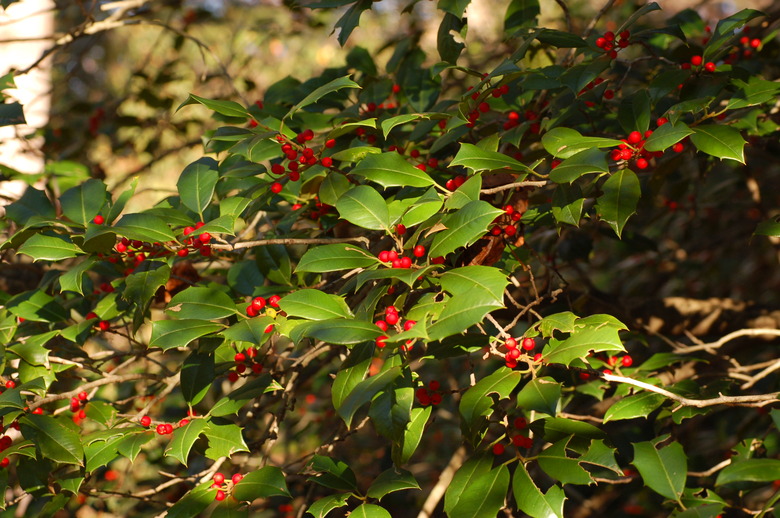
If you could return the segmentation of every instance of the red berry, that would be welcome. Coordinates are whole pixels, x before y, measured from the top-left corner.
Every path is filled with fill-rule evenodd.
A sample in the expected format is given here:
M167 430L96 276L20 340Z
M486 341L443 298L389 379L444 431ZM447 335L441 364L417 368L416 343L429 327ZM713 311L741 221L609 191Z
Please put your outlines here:
M101 331L108 331L110 328L110 323L107 321L103 320L99 322L98 326Z
M388 325L386 321L382 320L379 320L375 322L375 325L381 329L383 331L387 331L388 327Z
M505 346L510 349L515 349L517 346L517 342L515 338L511 337L510 337L505 340Z
M246 313L249 318L254 317L258 315L258 311L251 303L246 309Z
M403 328L405 331L409 331L416 323L416 321L412 320L408 320L404 323Z
M150 416L146 415L143 415L140 420L140 424L145 427L149 427L150 426L152 421Z
M645 169L649 166L649 162L645 159L643 158L639 158L636 162L636 164L637 168L641 169Z
M674 152L679 153L683 151L684 149L684 145L680 142L673 144L672 148Z
M200 248L200 252L202 256L206 257L211 256L212 252L212 251L211 247L207 246L203 246Z
M628 135L627 140L629 144L635 144L639 143L642 139L642 134L638 131L633 131Z
M513 225L508 225L504 228L504 232L507 236L511 236L510 237L515 235L517 230Z
M212 476L212 480L216 483L221 485L223 482L224 484L225 476L221 473L217 472Z
M754 48L758 48L761 44L761 40L755 38L750 41L750 46Z
M241 363L240 362L237 366L236 364L236 372L240 374L242 374L246 371L247 367L245 364Z
M232 371L228 373L228 379L231 383L235 383L239 379L239 375L237 372L233 371Z
M262 364L254 364L253 363L252 368L253 373L258 374L260 374L261 373L263 368Z
M268 302L272 307L277 308L279 307L279 302L281 298L280 296L276 295L271 295L273 296L269 297Z
M514 428L519 429L526 429L528 424L526 418L522 417L518 417L514 419L513 424Z
M421 245L418 245L414 247L413 251L413 255L418 258L420 258L424 257L426 252L425 247Z
M336 140L334 139L330 139L325 142L325 147L327 148L331 148L335 147L336 143Z
M248 357L251 358L255 358L257 355L257 349L254 347L248 347L245 352Z
M396 231L398 234L399 235L403 235L406 233L406 229L405 225L401 224L397 224L399 225L396 225Z
M375 341L375 343L376 347L380 348L384 348L386 345L386 341L388 337L384 335L380 335L382 336L377 337Z
M595 43L598 48L604 48L605 44L606 46L607 41L604 37L600 37L596 39Z
M177 255L180 257L185 257L189 255L189 250L186 248L182 248L177 251Z
M517 360L520 357L521 353L519 349L515 348L516 349L511 349L507 352L506 357L513 360Z
M266 300L262 297L256 297L251 301L251 306L258 310L258 311L264 308L266 304Z
M390 262L391 260L389 256L390 256L390 252L385 250L379 253L378 257L380 261L385 262Z
M482 102L478 107L479 111L483 113L485 113L489 111L490 109L490 105L486 102Z
M245 476L241 475L243 474L237 473L233 475L231 479L234 485L239 483L243 478Z
M183 427L187 425L190 421L187 419L181 419L179 423L178 424L179 427Z
M12 389L16 387L16 385L15 381L11 380L9 380L5 383L5 387L8 389Z
M386 322L390 325L394 325L399 321L399 317L397 313L388 313L385 318Z
M156 433L159 435L165 435L166 433L167 428L165 424L158 424L156 428Z
M493 445L492 450L493 454L497 456L501 455L504 453L505 449L504 445L500 443L497 443Z
M690 61L691 65L696 66L697 66L701 65L702 61L702 56L698 55L694 56L693 56Z
M127 245L124 245L126 244L120 242L120 243L117 244L115 248L117 252L122 253L126 252L127 250Z
M9 459L6 457L1 460L0 462L0 467L4 468L7 467L10 463Z
M211 239L211 237L209 233L207 232L203 232L198 238L198 240L202 243L208 243Z
M624 367L631 367L633 364L633 360L631 356L627 355L626 355L621 358L621 365Z
M667 118L663 117L659 117L656 122L657 126L661 126L669 122Z
M85 391L81 391L77 396L80 401L86 401L88 398L88 393Z
M704 67L705 70L710 73L715 72L716 68L716 65L712 62L707 62Z
M244 353L238 352L234 357L234 361L237 363L241 363L245 361L246 361L246 356Z
M536 344L534 339L530 337L527 337L523 339L522 344L522 348L527 351L533 350L535 348Z
M215 497L215 500L218 501L222 501L226 498L226 494L221 490L217 490Z
M332 167L333 163L333 161L331 157L323 157L320 161L323 166L328 168Z
M412 263L411 258L407 257L402 257L400 260L400 267L403 268L408 268L410 267Z
M392 92L398 94L396 93L400 93L401 89L400 85L396 84L395 83L392 87Z
M434 394L430 394L430 403L433 405L439 405L442 401L442 395L439 393L432 393Z
M274 193L277 194L281 192L283 188L282 184L278 182L274 182L271 186L270 190Z
M93 223L100 225L104 223L105 221L104 217L101 215L96 215L93 220Z

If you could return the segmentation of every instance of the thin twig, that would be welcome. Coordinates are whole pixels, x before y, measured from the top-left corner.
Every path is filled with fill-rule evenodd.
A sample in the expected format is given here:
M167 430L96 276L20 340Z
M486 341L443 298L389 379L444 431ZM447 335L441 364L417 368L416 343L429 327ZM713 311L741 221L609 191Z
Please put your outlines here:
M760 336L765 335L780 336L780 329L762 328L756 329L743 329L735 331L724 336L718 340L713 342L680 348L674 352L685 354L701 351L705 351L714 353L714 350L719 348L728 342L737 338L745 336Z
M507 190L518 188L527 187L542 187L547 185L549 183L546 181L521 181L492 188L484 189L480 190L480 194L487 195L493 194Z
M282 238L259 240L255 241L241 242L230 244L216 244L212 245L212 249L231 251L246 248L250 248L258 246L265 246L281 244L282 245L299 245L322 244L355 243L362 243L369 247L370 242L365 236L350 238Z
M453 478L456 471L460 468L464 461L466 453L466 449L462 446L455 451L448 464L442 472L435 486L430 491L417 518L430 518L433 514L440 501Z

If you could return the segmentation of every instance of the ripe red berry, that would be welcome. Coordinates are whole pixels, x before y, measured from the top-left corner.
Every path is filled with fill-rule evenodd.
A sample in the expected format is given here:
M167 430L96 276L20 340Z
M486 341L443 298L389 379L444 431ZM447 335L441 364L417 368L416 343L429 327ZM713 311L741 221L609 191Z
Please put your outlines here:
M389 256L390 256L390 252L385 250L379 253L378 258L380 261L385 262L390 262L391 260Z
M712 62L707 62L704 67L705 70L710 73L715 72L716 68L716 65Z
M86 401L88 398L88 394L86 391L82 391L77 396L80 401Z
M245 364L241 363L240 362L237 366L236 364L236 372L240 374L242 374L246 371L247 367Z
M636 164L637 168L641 169L645 169L649 166L649 162L645 159L644 158L641 158L637 159Z
M621 358L621 365L624 367L631 367L633 364L633 360L631 356L627 355L626 355Z
M400 93L401 89L400 85L398 84L394 84L392 87L392 92L398 94L396 93Z
M189 250L186 248L182 248L177 251L177 255L180 257L185 257L189 255Z
M98 225L104 224L105 220L103 216L98 214L94 217L93 222L94 223Z
M656 123L659 127L669 122L667 118L663 117L661 117L657 119Z
M403 235L406 233L406 229L405 225L401 224L397 224L399 225L396 225L396 231L398 234L399 235Z
M149 427L151 424L152 420L150 416L146 415L143 415L140 420L140 424L145 427Z
M697 66L701 65L702 61L702 56L698 55L694 56L693 56L690 61L692 66Z
M10 463L9 459L6 457L1 460L0 462L0 467L4 468L7 467Z
M377 337L375 341L375 343L376 347L380 348L384 348L386 345L386 341L388 337L384 335L380 335L382 336Z
M750 46L754 48L758 48L761 44L761 40L755 38L750 41Z
M8 389L12 389L16 387L16 384L14 380L8 380L7 382L6 380L5 387Z
M642 134L638 131L633 131L628 135L627 140L629 144L635 144L639 143L642 139Z
M230 371L228 374L228 379L231 383L235 383L239 379L239 375L238 373L234 371Z
M527 351L533 350L535 348L536 344L534 339L530 337L527 337L523 339L522 344L522 348Z
M333 161L331 157L323 157L320 161L323 166L328 168L332 167L333 163Z
M402 257L400 260L400 267L403 268L408 268L410 267L412 263L411 258L407 257Z
M604 37L600 37L596 39L595 43L598 48L604 48L605 44L606 46L607 41Z
M110 328L110 323L107 321L103 320L99 322L98 326L101 331L108 331Z
M212 250L210 246L202 246L199 251L202 256L207 257L212 255Z
M412 320L408 320L404 323L403 328L405 331L409 331L416 323L416 321Z
M165 424L158 424L156 428L156 433L159 435L165 435L167 430L167 428Z
M254 374L259 374L262 372L263 368L262 364L253 364L252 366L252 370Z
M244 353L238 352L234 357L234 361L237 363L241 363L245 361L246 361L246 356Z
M117 252L122 253L126 252L127 250L127 245L125 245L125 244L121 242L117 244L115 248Z
M264 308L266 304L266 300L262 297L254 297L251 303L251 306L258 310L258 311Z
M394 325L399 321L399 317L397 313L388 313L385 318L386 322L390 325Z
M179 423L178 424L179 427L183 427L187 425L190 421L187 419L181 419Z
M508 225L504 228L504 232L507 236L511 236L510 237L515 235L517 230L513 225Z
M280 296L276 295L271 295L273 296L269 297L268 302L272 307L277 308L279 307L279 302L281 298Z
M220 485L224 483L225 477L222 473L217 472L212 476L212 480L217 484L221 484Z
M526 429L528 424L526 418L522 417L518 417L514 419L513 424L514 428L519 429Z
M520 350L516 348L512 349L511 349L507 352L506 357L513 360L517 360L520 356L521 354Z
M426 252L425 247L421 245L418 245L414 247L413 251L413 255L418 258L420 258L424 257Z
M245 352L248 357L251 358L255 358L257 355L257 349L254 347L248 347Z
M375 325L381 329L383 331L387 331L388 327L388 325L386 321L382 320L379 320L375 322Z
M505 446L501 443L497 443L493 445L492 450L493 454L497 456L501 455L503 454L505 450Z
M325 142L325 147L327 148L331 148L335 147L336 143L336 140L334 139L330 139Z
M217 490L215 497L215 500L218 501L222 501L226 498L226 494L221 490Z
M243 474L237 473L233 475L231 479L234 485L239 483L243 478L245 476L241 475Z
M271 186L270 190L274 193L277 194L281 192L283 188L282 184L278 182L274 182Z
M258 315L258 310L253 306L255 305L250 304L246 309L246 313L249 318L254 317Z
M684 149L684 145L680 142L673 144L672 148L674 152L679 153L683 151Z

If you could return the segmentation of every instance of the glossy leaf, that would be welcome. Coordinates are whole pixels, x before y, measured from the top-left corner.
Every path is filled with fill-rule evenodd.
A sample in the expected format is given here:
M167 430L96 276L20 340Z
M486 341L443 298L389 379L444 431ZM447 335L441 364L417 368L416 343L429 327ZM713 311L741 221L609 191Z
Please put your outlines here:
M390 223L389 221L390 217L386 202L378 192L369 186L361 185L353 188L342 195L337 201L335 206L342 218L360 227L369 229L378 230L389 229Z
M215 363L213 354L208 354L193 352L183 362L180 375L180 382L182 394L187 402L192 405L196 405L203 399L211 386L215 378Z
M484 456L468 460L455 474L445 493L444 504L444 511L450 518L478 518L497 515L500 509L504 506L504 502L510 481L510 476L508 468L502 465L492 469L492 458L488 456Z
M472 144L462 143L459 151L451 162L449 167L462 166L473 171L507 170L523 173L531 173L532 171L529 167L511 157L498 152L490 151L482 149ZM518 181L522 180L526 176L521 174L515 179Z
M635 213L641 194L639 181L635 173L629 169L622 169L609 177L602 187L603 194L598 198L597 207L600 216L616 233L620 237L629 217Z
M363 177L384 187L427 187L435 184L430 176L408 162L403 156L396 152L387 152L379 154L370 154L360 161L356 167L352 169L351 173Z
M331 397L334 408L338 408L342 406L347 397L355 388L359 383L363 381L367 374L374 354L374 346L369 342L358 345L354 347L347 358L340 367L331 387Z
M633 444L634 454L634 459L632 463L636 466L646 486L663 496L675 500L679 499L685 486L687 471L687 458L681 445L676 441L659 449L657 445L663 437L651 442L641 442Z
M61 207L64 215L72 221L85 226L96 216L103 206L106 200L106 186L102 181L95 179L88 179L83 183L64 192L60 198Z
M49 261L60 261L66 259L75 257L80 254L83 253L79 247L71 242L67 237L41 234L36 234L31 237L18 249L18 253L27 255L33 258L34 261L44 260Z
M719 486L731 483L749 482L758 483L768 483L780 479L780 460L764 458L754 458L738 461L734 461L723 469L718 475L715 486Z
M499 269L483 266L467 266L449 270L440 277L442 287L453 296L468 296L474 303L488 303L503 306L504 290L509 283L507 277Z
M215 490L210 487L214 481L209 480L200 484L187 493L181 498L171 507L167 510L166 518L191 518L198 515L214 502Z
M317 518L324 518L333 510L346 506L349 499L352 495L352 493L339 493L321 498L312 504L306 511L307 513Z
M375 498L379 500L386 495L392 492L413 489L419 490L420 487L415 478L410 472L402 469L391 468L381 473L373 482L366 493L369 498Z
M28 437L32 436L42 455L51 460L65 464L84 465L84 450L78 433L55 417L44 415L28 414L20 418L18 422L22 425L24 435Z
M431 257L445 256L458 248L472 244L484 235L494 218L503 212L483 201L472 201L457 211L444 217L441 222L446 229L436 233L429 251Z
M205 456L215 461L221 457L229 457L233 454L239 452L248 452L249 450L242 436L241 427L235 424L216 418L212 418L203 432L208 440L208 447L205 452Z
M355 475L349 466L342 461L321 455L315 454L309 464L312 470L320 473L317 476L309 478L309 480L332 489L348 491L357 490L357 484Z
M371 323L363 321L351 319L329 319L315 322L310 325L306 330L306 335L328 343L346 345L350 345L373 340L382 334L378 327Z
M282 298L279 302L281 309L286 312L288 316L304 318L310 320L322 320L336 318L349 318L353 316L344 299L335 295L331 295L315 289L304 289L292 293Z
M290 110L284 117L286 119L295 114L298 110L315 103L328 94L338 91L345 88L361 88L360 85L349 79L349 76L345 76L333 80L324 85L320 86L310 93L294 106Z
M640 417L648 417L650 413L663 404L666 398L659 394L648 391L626 397L609 407L604 416L604 422L635 418Z
M234 101L220 100L212 100L190 94L187 100L180 105L177 109L177 111L183 107L192 104L200 104L210 109L215 112L225 116L245 119L249 116L247 110L242 106Z
M674 123L669 122L664 124L654 131L652 135L648 137L643 148L649 151L663 151L692 134L694 132L689 127L682 122L679 121Z
M379 391L383 389L401 374L401 367L393 367L358 383L350 393L344 400L341 406L336 409L348 428L351 426L352 420L355 414L359 408L370 401Z
M125 214L110 230L114 232L118 235L133 240L137 240L149 242L158 242L175 241L175 237L166 223L162 218L148 214L138 213L134 214Z
M152 330L151 339L149 343L149 347L159 347L164 350L166 350L177 347L185 347L194 340L203 336L217 331L223 328L221 325L196 319L184 319L180 320L161 320L152 322Z
M393 443L392 453L393 461L398 465L403 465L407 463L417 449L421 441L425 427L432 412L432 406L422 408L418 407L412 408L409 424L404 432L400 441Z
M593 148L605 148L617 146L623 143L619 140L606 138L584 136L574 129L559 127L551 130L543 135L542 139L542 143L545 149L551 154L556 157L564 159L571 157L585 150Z
M610 326L580 328L573 331L570 337L560 342L556 340L551 340L542 352L546 362L568 365L576 359L585 358L591 351L596 352L609 351L626 352L618 334L618 329Z
M553 479L562 484L568 484L589 485L593 483L588 472L584 470L579 463L579 459L571 457L567 454L567 446L570 439L566 438L558 441L542 451L536 458L541 468Z
M744 146L746 143L739 131L729 126L711 124L709 125L700 125L693 128L693 133L690 137L692 143L698 150L721 159L728 159L735 160L741 163L745 164L744 153Z
M486 416L490 414L493 401L490 394L497 394L499 399L507 398L521 380L522 374L505 367L501 367L492 374L480 380L466 391L460 401L459 410L464 422L469 429L473 430L479 426Z
M566 498L565 493L560 486L554 485L548 490L546 494L541 492L528 473L527 468L520 462L516 469L512 480L512 484L515 501L518 508L529 515L534 518L564 518L563 507Z
M185 206L202 217L204 211L211 202L219 176L218 169L218 163L212 158L204 157L186 166L178 179L177 186L181 201Z
M557 183L569 183L586 174L594 173L605 174L609 172L609 168L606 157L606 153L595 147L580 151L563 161L550 172L550 179Z
M291 497L283 473L280 468L273 466L265 466L257 470L246 473L241 481L235 485L232 493L233 497L240 501L246 501L251 502L259 498L269 498L277 496L286 497Z
M350 512L350 517L359 518L392 518L391 514L383 508L377 505L365 503L357 507L357 508Z
M225 292L210 288L193 286L182 291L172 298L166 311L169 315L182 319L192 319L209 320L225 318L237 314L237 309L235 304Z
M296 272L315 272L320 273L347 269L368 267L379 263L378 259L368 252L354 245L344 244L330 244L309 249L303 256L296 267Z
M534 379L527 383L517 395L517 407L527 411L534 410L554 417L557 412L559 401L561 397L561 384L548 377L544 377Z
M209 424L206 419L193 419L183 427L179 427L174 430L173 437L165 451L165 455L176 459L187 467L187 459L194 444Z

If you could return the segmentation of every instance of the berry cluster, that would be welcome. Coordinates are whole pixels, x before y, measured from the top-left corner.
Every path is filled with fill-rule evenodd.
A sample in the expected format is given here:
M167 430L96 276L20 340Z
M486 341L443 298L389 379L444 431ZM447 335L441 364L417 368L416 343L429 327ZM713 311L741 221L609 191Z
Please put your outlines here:
M240 482L245 477L239 473L234 474L228 481L224 474L217 472L212 477L213 484L212 482L211 488L217 490L215 496L215 501L223 501L232 490L232 488Z
M595 45L609 55L610 59L616 59L619 51L629 46L630 44L629 38L631 33L627 30L620 32L617 38L612 31L608 31L596 39Z
M413 320L408 320L402 323L400 317L396 308L391 305L386 308L385 312L384 319L378 319L375 323L383 332L387 332L391 325L399 332L410 330L417 322ZM386 335L381 335L375 339L376 346L381 349L387 346L386 341L389 337ZM414 339L408 339L405 344L400 347L405 351L409 351L413 348Z
M517 433L523 430L527 429L528 424L526 419L523 417L516 417L513 422L513 427L518 432L513 433L511 439L511 444L518 448L530 449L533 445L533 439L522 433ZM492 453L497 456L501 455L505 452L506 446L499 441L492 446ZM507 434L511 433L509 430Z
M277 295L271 295L267 300L263 297L255 297L247 307L246 312L247 316L251 318L259 315L261 310L263 310L267 305L275 308L279 308L279 301L281 297Z
M164 256L170 253L161 243L155 242L156 243L143 242L139 240L133 240L123 237L115 246L115 254L110 255L105 259L114 264L119 264L125 267L124 271L124 275L128 275L132 273L138 265L148 258ZM103 254L98 254L99 257L104 257Z
M527 337L523 339L519 348L516 338L510 337L505 340L504 344L507 349L507 353L505 355L506 366L510 368L515 368L518 364L518 360L523 353L520 349L522 349L527 352L531 351L536 347L536 343L533 338Z
M466 126L470 128L474 127L475 124L481 115L490 111L491 107L487 100L482 100L482 101L475 105L473 109L469 113L467 117L468 119ZM496 88L488 88L481 92L473 92L470 98L474 101L478 101L482 96L486 99L488 94L494 98L498 98L508 93L509 91L509 87L506 83ZM469 87L468 91L473 90L473 87ZM483 74L483 78L487 76Z
M420 387L415 392L415 396L418 402L423 406L434 405L434 406L439 405L442 401L442 394L440 391L440 384L437 380L432 380L427 387Z
M228 374L228 378L230 382L235 383L241 376L250 374L246 371L249 369L252 373L256 375L261 373L263 369L263 365L256 360L258 352L255 347L248 347L245 352L239 352L235 354L234 359L236 364L234 370L231 370Z
M527 109L522 116L530 123L529 127L529 131L534 134L538 134L541 128L540 123L538 122L539 115L535 110ZM509 130L517 126L521 123L521 115L516 111L512 110L507 113L507 119L503 124L503 130ZM519 160L523 158L521 153L518 157L516 153L515 158ZM545 101L542 106L546 106L549 102Z
M314 132L309 128L297 134L293 141L281 134L276 137L281 146L281 150L284 156L281 162L272 163L270 173L274 180L269 189L276 195L284 189L281 181L285 178L291 182L297 182L301 177L301 173L306 169L318 163L327 168L331 168L333 164L332 158L321 156L325 149L333 148L337 143L333 138L325 141L323 149L317 152L307 144L314 139Z
M412 257L400 256L395 250L383 250L378 255L378 259L382 262L388 264L393 268L411 268L413 261ZM413 256L418 259L423 259L426 254L425 246L418 245L413 248L412 253ZM398 228L397 227L398 234L402 234ZM398 227L402 227L402 225L398 225Z
M88 401L88 393L85 391L80 391L78 395L71 398L70 405L70 409L74 414L74 421L86 418L85 408Z
M208 232L192 235L195 231L201 229L205 224L202 222L197 222L194 227L188 226L183 229L183 235L188 237L183 242L185 246L181 248L176 252L179 257L185 257L189 255L190 249L199 251L202 256L207 257L211 256L212 252L211 246L209 244L212 238L212 237Z
M690 62L686 62L681 64L681 69L692 69L692 67L701 68L707 72L711 73L716 71L716 65L712 62L708 62L704 63L702 68L703 59L701 55L694 55L690 60Z
M489 235L498 236L503 233L508 237L516 236L518 229L516 223L522 219L523 213L514 209L513 205L507 205L503 207L505 213L500 215L493 221L493 226L490 228Z

